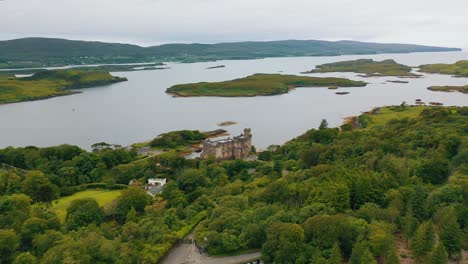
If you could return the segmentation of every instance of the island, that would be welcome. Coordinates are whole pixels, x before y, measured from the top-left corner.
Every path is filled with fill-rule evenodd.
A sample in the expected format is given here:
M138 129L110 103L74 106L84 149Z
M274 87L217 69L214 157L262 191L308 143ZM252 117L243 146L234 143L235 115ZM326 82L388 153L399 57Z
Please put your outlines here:
M213 69L224 68L227 66L223 65L219 65L215 66L208 67L205 69Z
M444 74L453 75L457 77L468 77L468 60L461 60L457 62L452 64L427 64L419 66L419 70L420 72L429 73L433 73Z
M205 82L175 85L166 90L167 93L182 97L205 96L234 97L242 97L263 96L284 94L297 87L328 87L332 86L343 87L359 87L366 86L367 82L355 81L349 79L328 77L327 78L274 74L255 74L250 76L243 78L220 82Z
M348 72L361 73L363 77L378 77L385 76L408 77L419 77L420 75L415 74L411 72L411 67L404 65L398 63L391 59L380 61L375 61L371 59L359 59L357 60L343 61L339 62L317 65L315 69L309 71L303 72L304 74L315 73L342 72Z
M432 91L447 92L458 92L466 94L468 94L468 85L464 85L466 86L432 86L427 88L427 89Z
M101 86L118 82L126 81L126 78L116 77L105 71L89 70L63 69L65 70L43 70L29 77L19 78L9 75L0 76L0 104L43 99L59 96L74 94L80 92L71 89L88 88Z

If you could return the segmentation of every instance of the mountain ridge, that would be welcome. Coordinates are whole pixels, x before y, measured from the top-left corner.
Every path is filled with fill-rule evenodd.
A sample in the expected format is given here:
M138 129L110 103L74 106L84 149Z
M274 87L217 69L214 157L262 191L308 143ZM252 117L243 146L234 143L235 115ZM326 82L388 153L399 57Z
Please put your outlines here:
M396 53L451 51L462 51L458 48L454 48L409 44L387 43L364 42L345 40L336 41L314 40L286 40L264 41L223 42L214 44L194 43L176 43L145 47L133 44L117 43L111 43L98 41L72 40L57 38L32 37L0 41L0 68L17 68L47 66L61 66L73 64L112 63L127 63L164 61L194 62L233 59L256 59L270 57L310 56L327 56Z

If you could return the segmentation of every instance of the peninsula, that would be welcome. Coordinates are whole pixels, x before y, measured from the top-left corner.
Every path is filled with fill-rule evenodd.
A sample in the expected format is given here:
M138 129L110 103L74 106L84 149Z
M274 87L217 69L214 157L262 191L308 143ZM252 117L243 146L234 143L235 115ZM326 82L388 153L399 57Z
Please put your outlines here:
M171 87L166 90L167 93L183 97L200 96L240 97L262 96L283 94L296 87L351 87L366 86L367 83L360 81L355 81L343 78L335 78L329 77L325 78L289 75L273 74L255 74L250 76L243 78L220 82L214 82L210 83L206 82L176 85Z
M398 77L418 77L420 76L411 72L411 67L404 65L398 63L391 59L380 61L375 61L371 59L357 59L359 60L341 61L342 62L329 63L315 66L317 68L303 73L316 73L339 72L348 72L361 73L365 77L395 76Z
M468 77L468 60L461 60L457 62L452 64L428 64L419 66L419 70L420 72L429 73L433 73L444 74L453 75L457 77Z
M458 92L466 94L468 94L468 85L464 85L466 86L432 86L427 89L433 91L446 92Z
M105 71L67 69L65 70L47 70L39 72L29 77L19 78L12 76L0 76L0 104L43 99L59 96L74 94L79 92L70 89L88 88L106 85L127 80L126 78L116 77Z
M405 44L392 44L346 41L298 40L258 41L252 41L228 43L206 44L197 43L189 44L167 44L158 46L144 47L128 44L46 38L24 38L4 41L0 41L0 69L25 68L34 68L48 66L63 66L68 65L132 63L175 61L180 62L192 62L243 59L255 59L271 57L316 56L327 56L393 53L428 52L459 51L461 49Z

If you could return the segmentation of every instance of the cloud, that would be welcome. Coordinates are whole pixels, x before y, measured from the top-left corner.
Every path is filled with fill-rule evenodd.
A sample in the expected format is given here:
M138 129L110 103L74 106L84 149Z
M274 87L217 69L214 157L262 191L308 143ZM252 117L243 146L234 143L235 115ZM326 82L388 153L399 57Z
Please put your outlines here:
M252 40L293 39L347 39L369 41L399 42L451 46L461 46L468 45L468 35L464 33L468 27L468 19L465 13L468 8L468 0L452 0L449 4L436 0L398 0L386 1L364 0L333 0L323 1L301 0L167 0L46 0L16 0L3 2L0 11L0 23L2 27L0 38L4 39L31 36L44 36L128 42L148 45L172 42L214 42Z

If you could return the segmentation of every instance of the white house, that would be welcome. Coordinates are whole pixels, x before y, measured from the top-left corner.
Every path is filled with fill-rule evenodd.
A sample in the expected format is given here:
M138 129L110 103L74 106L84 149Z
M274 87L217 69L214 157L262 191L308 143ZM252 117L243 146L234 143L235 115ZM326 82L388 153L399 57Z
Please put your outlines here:
M148 179L148 185L151 186L163 186L165 185L167 181L166 178L152 178Z
M162 192L163 188L167 181L166 178L150 178L149 180L148 178L148 183L145 187L145 188L147 191L147 193L153 197L157 196L155 195Z

